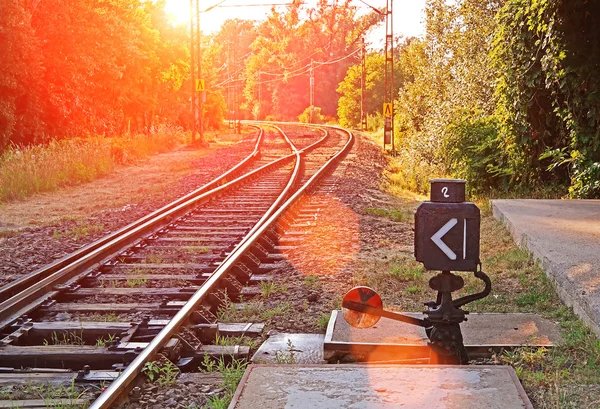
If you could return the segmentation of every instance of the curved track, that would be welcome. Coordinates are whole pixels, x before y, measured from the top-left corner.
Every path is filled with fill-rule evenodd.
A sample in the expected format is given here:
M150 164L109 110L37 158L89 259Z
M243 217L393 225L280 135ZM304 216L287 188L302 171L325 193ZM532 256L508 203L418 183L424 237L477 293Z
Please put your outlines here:
M295 216L300 198L339 163L352 146L354 136L349 132L332 126L327 129L256 123L260 130L254 152L234 168L203 187L73 254L0 289L0 326L6 336L0 342L0 359L4 366L55 367L86 368L79 376L86 377L90 370L117 368L123 371L90 407L107 408L125 392L144 366L160 352L181 369L194 366L205 355L229 355L246 357L248 347L219 347L202 344L214 334L217 309L230 299L254 296L261 273L279 260L273 249ZM69 329L80 330L80 346L36 347L42 339L73 336ZM90 318L112 313L119 321L134 321L130 324L101 324ZM106 347L92 346L95 340L107 338ZM65 315L78 319L72 323L58 320Z

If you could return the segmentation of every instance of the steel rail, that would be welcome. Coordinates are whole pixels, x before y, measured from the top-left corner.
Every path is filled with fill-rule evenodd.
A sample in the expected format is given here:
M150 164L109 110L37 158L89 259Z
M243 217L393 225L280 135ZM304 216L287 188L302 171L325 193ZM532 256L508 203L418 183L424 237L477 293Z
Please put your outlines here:
M281 206L252 234L246 237L236 249L230 253L210 277L191 297L169 322L146 347L91 405L89 409L109 409L111 405L136 377L141 371L146 362L152 359L186 321L208 295L217 289L219 283L241 258L244 253L250 249L272 224L276 222L289 207L295 203L304 193L311 186L338 160L349 151L354 141L354 135L349 131L336 127L329 127L349 134L348 140L342 149L328 160L320 169Z
M189 200L217 187L233 175L244 167L251 164L260 157L260 146L263 140L264 130L258 126L249 123L248 125L256 128L259 132L253 151L245 158L226 172L201 187L141 218L108 235L103 237L68 255L5 285L0 288L0 300L5 300L21 291L25 288L74 262L86 254L108 243L118 237L130 231L161 214Z
M49 297L60 291L54 288L59 284L63 284L86 271L97 266L104 260L112 258L122 251L125 246L133 244L146 234L157 230L171 223L174 219L183 215L194 207L211 199L219 194L255 177L260 174L289 161L301 154L303 150L296 150L296 153L292 153L268 163L255 170L251 171L213 189L198 195L169 209L149 220L145 218L145 222L116 237L111 235L112 239L96 248L90 250L76 259L8 299L0 303L0 330L16 321L18 317L29 313L40 305ZM320 141L324 141L324 136Z
M273 213L285 198L284 196L280 195L276 200L272 206L267 210L256 224L250 229L246 235L246 237L251 236ZM312 144L300 150L295 150L299 153L298 159L298 163L300 163L300 155L303 155L307 152L314 149L324 142L327 137L328 137L329 133L325 130L321 128L317 128L324 131L324 136L320 139L316 141ZM296 149L285 133L282 129L275 125L270 125L279 131L290 144ZM235 246L238 247L243 243L243 240ZM286 192L288 189L286 186Z

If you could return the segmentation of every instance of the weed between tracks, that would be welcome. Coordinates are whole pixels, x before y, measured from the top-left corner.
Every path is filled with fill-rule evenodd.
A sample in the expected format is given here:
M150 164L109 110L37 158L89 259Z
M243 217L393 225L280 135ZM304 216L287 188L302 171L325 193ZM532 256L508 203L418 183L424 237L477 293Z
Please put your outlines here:
M219 322L250 322L258 320L267 321L275 317L282 318L288 317L293 311L290 303L286 302L274 307L267 307L262 301L253 301L239 305L229 302L220 308L217 314Z
M217 372L221 374L223 391L220 395L209 396L204 409L226 409L230 403L237 387L242 378L248 364L246 361L238 360L233 359L230 363L226 363L223 357L216 362L207 355L205 355L202 365L199 369L201 372L208 373ZM200 409L194 405L187 407L190 409L195 408Z
M155 361L146 362L142 370L142 371L150 382L154 382L163 387L174 385L177 381L177 377L179 373L179 370L169 359L161 362Z
M75 385L74 379L68 386L63 385L43 384L28 382L23 385L5 387L0 389L0 400L16 401L20 400L37 399L43 400L46 407L57 409L83 409L88 407L93 398L92 394L96 391L96 387L87 387L83 388ZM16 403L12 408L17 408L19 407Z
M43 346L56 345L85 345L83 337L83 331L75 331L71 332L70 331L59 334L56 332L52 332L50 340L44 339L43 342Z

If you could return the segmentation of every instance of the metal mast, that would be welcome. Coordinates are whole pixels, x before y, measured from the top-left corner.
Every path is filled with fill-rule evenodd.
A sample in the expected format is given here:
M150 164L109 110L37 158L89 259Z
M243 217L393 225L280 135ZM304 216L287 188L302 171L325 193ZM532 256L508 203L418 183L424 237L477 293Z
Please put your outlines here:
M258 76L258 105L257 116L257 120L260 120L261 108L261 74L260 69L257 74Z
M196 97L195 80L195 73L194 50L194 13L193 0L190 0L190 47L191 63L190 67L191 71L190 75L191 93L191 128L192 142L195 142L195 125L196 117L195 119L196 106L195 101Z
M201 42L200 19L200 11L199 6L200 0L196 0L196 5L197 29L197 36L198 68L198 78L202 81L202 55ZM204 133L204 113L203 111L206 93L203 89L200 94L199 101L199 141L202 142Z
M386 113L384 109L384 150L386 144L391 144L392 154L395 153L394 138L394 129L393 125L394 111L393 102L394 104L394 64L393 27L393 21L392 14L393 0L386 0L387 4L386 9L386 31L385 54L384 96L384 108L387 104L391 104L390 111L392 112Z
M361 126L363 131L366 131L367 127L366 110L366 104L365 100L366 96L366 62L365 43L364 36L362 39L361 60L362 59L361 85Z
M313 61L311 58L310 77L310 89L309 93L310 103L310 108L309 123L313 123L313 119L314 99L314 74L313 65Z

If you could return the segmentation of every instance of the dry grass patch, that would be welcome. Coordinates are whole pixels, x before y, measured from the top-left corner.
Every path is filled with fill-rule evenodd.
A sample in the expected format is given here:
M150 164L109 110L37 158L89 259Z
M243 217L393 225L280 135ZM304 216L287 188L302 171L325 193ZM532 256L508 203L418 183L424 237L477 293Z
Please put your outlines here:
M185 133L157 133L149 136L141 135L109 138L101 137L77 138L53 141L46 145L29 146L24 148L10 147L0 155L0 201L22 199L34 193L54 190L62 186L73 185L90 181L106 174L113 170L117 164L128 164L156 153L169 151L186 140Z

